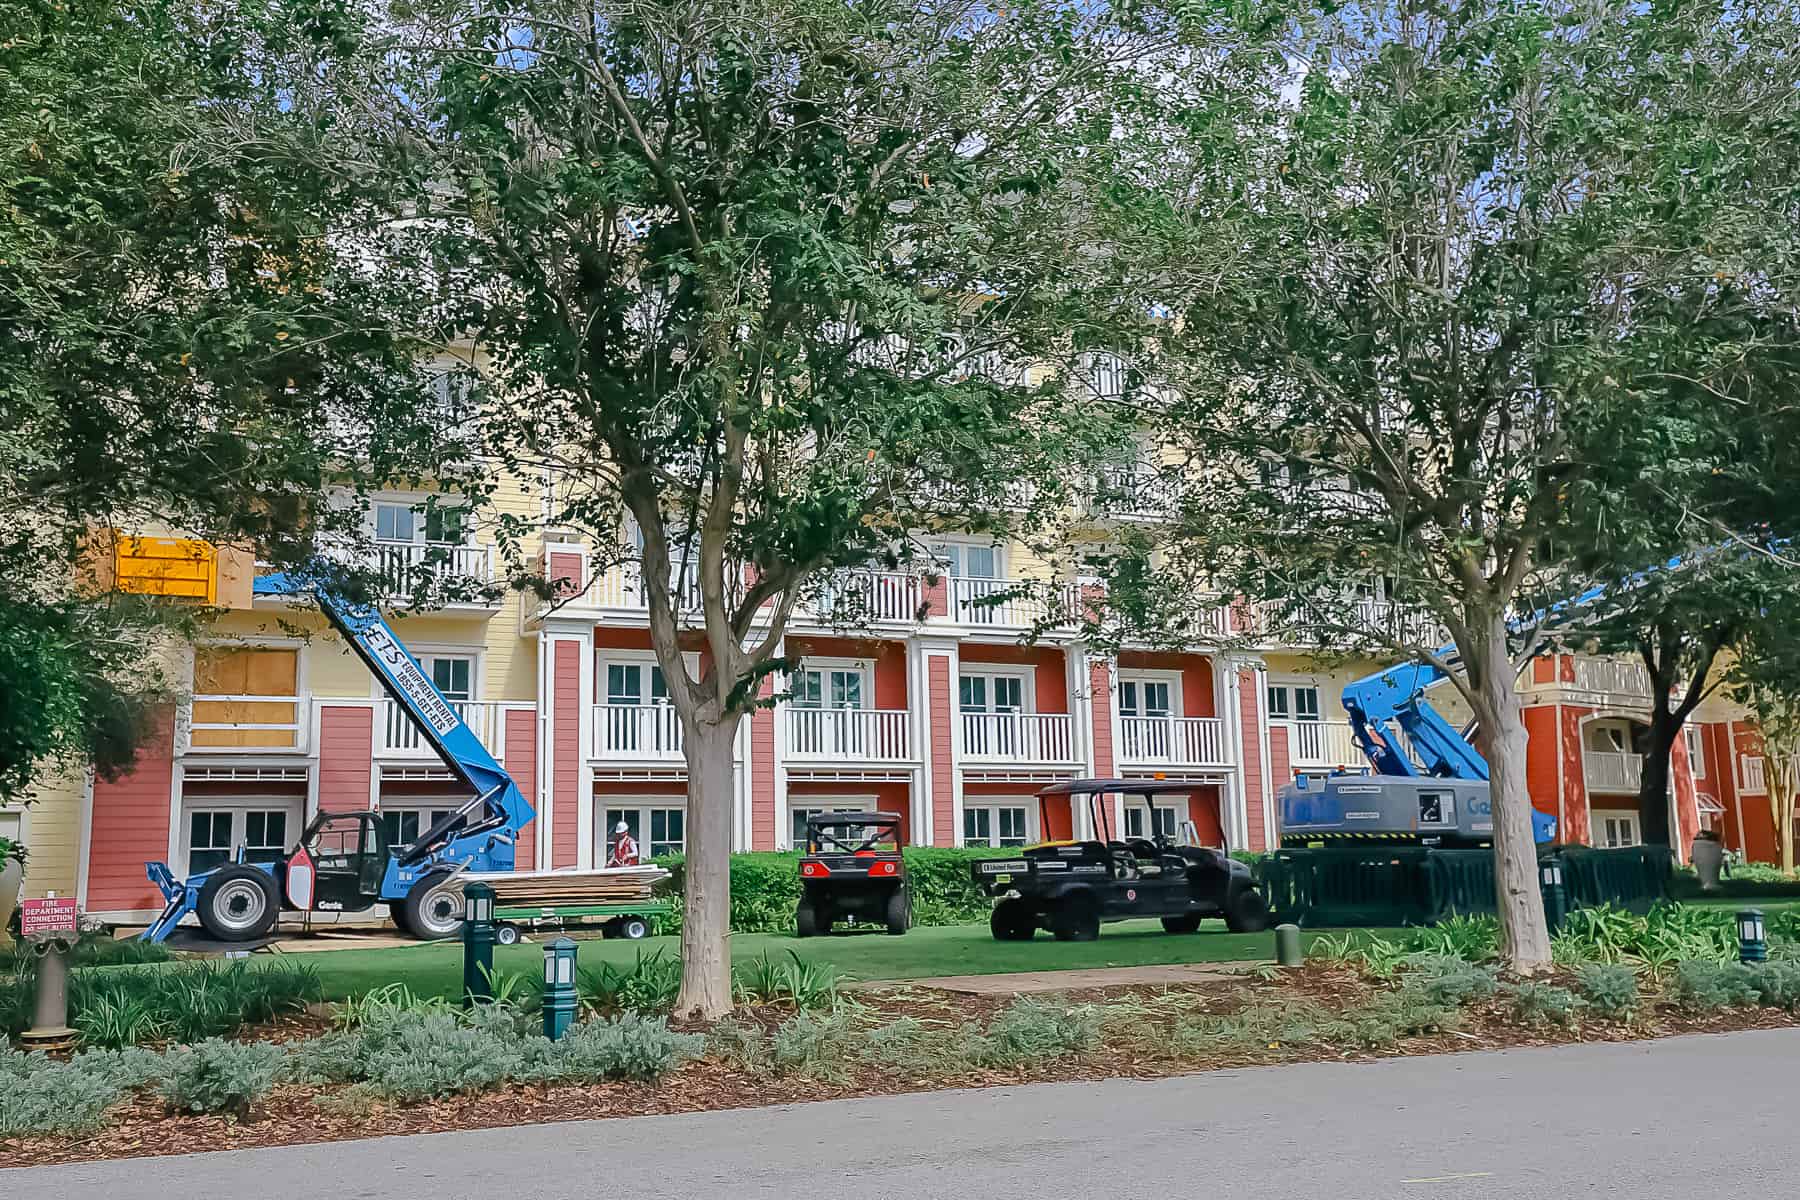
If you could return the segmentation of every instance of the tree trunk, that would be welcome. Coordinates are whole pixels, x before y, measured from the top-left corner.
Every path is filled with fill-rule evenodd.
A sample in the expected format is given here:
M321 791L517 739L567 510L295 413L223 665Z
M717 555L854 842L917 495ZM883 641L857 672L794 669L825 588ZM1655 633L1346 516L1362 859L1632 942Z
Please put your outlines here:
M1481 714L1481 749L1489 764L1494 843L1497 910L1501 927L1501 953L1506 965L1522 974L1534 974L1550 966L1550 944L1538 876L1536 851L1526 779L1528 737L1515 684L1503 617L1472 629L1478 668L1471 679L1487 712Z
M1769 768L1766 779L1780 868L1785 873L1791 875L1795 869L1794 826L1794 808L1796 793L1800 788L1800 757L1792 755L1776 756L1768 755L1765 750L1765 764Z
M689 775L686 835L684 921L682 943L682 979L674 1012L679 1017L711 1021L727 1014L732 1006L730 967L730 872L734 803L734 741L740 716L734 715L718 723L692 722L686 732L685 752Z
M1674 745L1684 722L1670 711L1665 701L1654 706L1647 739L1643 752L1642 775L1638 797L1641 839L1646 845L1672 846L1670 816L1673 775L1671 758Z

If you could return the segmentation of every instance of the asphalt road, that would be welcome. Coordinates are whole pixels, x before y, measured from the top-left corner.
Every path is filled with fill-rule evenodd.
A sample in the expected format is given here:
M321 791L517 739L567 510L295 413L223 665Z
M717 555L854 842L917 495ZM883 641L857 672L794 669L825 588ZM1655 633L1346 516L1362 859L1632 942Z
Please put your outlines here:
M643 1197L652 1200L751 1200L762 1197L876 1200L990 1197L1193 1197L1238 1200L1331 1198L1628 1196L1633 1200L1789 1193L1800 1029L1657 1041L1221 1072L1159 1081L1040 1085L678 1116L587 1122L0 1172L0 1196L42 1200L96 1200L173 1195L264 1200L541 1200Z

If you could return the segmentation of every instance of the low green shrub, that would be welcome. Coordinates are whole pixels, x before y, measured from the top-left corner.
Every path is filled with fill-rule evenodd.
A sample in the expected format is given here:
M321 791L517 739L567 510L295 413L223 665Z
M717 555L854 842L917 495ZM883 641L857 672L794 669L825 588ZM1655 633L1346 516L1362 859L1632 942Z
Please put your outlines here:
M1099 1042L1103 1013L1094 1005L1069 1006L1027 996L1015 1000L991 1021L986 1031L986 1044L981 1056L981 1065L1001 1067L1091 1050Z
M129 1093L161 1078L164 1068L162 1056L141 1050L83 1052L62 1063L39 1053L19 1053L0 1047L0 1136L36 1133L62 1134L87 1132L100 1126L106 1111Z
M841 1011L825 1013L801 1011L783 1022L776 1030L770 1042L770 1063L778 1073L838 1081L845 1078L852 1058L855 1041L850 1015Z
M68 960L71 967L108 966L165 962L173 957L167 945L142 941L135 938L123 939L99 932L88 932L81 935L69 952ZM31 971L35 956L25 955L20 943L0 945L0 975L20 970Z
M1800 1006L1800 960L1772 960L1748 970L1747 982L1756 990L1760 1003L1767 1006L1791 1009Z
M706 1040L703 1035L679 1033L669 1029L666 1019L628 1012L615 1018L585 1021L572 1026L557 1043L540 1040L532 1044L534 1050L550 1049L537 1056L538 1069L525 1073L538 1079L588 1081L615 1079L652 1080L703 1054Z
M1515 1020L1528 1025L1566 1025L1572 1022L1583 1002L1572 990L1542 982L1528 981L1514 985L1508 989L1511 1002L1511 1013Z
M771 960L766 953L759 956L747 965L733 969L733 991L743 1003L792 1007L796 1010L836 1007L841 995L841 974L828 964L802 960L795 951L789 950L786 959Z
M1670 986L1670 993L1675 1002L1690 1010L1701 1011L1756 1004L1761 999L1752 977L1755 969L1740 963L1720 963L1709 960L1684 960L1677 964Z
M660 949L646 955L640 950L632 966L622 967L606 962L598 970L583 969L578 972L578 992L583 1003L591 1008L602 1011L624 1010L646 1012L664 1011L672 1008L680 988L681 964L679 957L668 955Z
M1347 1011L1325 1025L1320 1032L1324 1041L1356 1044L1369 1049L1388 1049L1407 1037L1442 1032L1455 1028L1460 1018L1457 1008L1433 1000L1417 987L1405 986L1393 991L1382 993L1366 1005Z
M267 1097L281 1072L283 1052L279 1045L260 1042L241 1043L209 1038L186 1049L170 1052L160 1092L170 1108L181 1113L222 1113L243 1117L253 1104Z
M1472 964L1460 958L1438 954L1413 954L1403 960L1408 976L1407 987L1417 989L1430 1003L1455 1008L1494 996L1499 985L1493 971Z
M915 924L922 926L965 924L986 920L992 906L989 899L974 883L969 864L976 859L996 856L996 850L910 847L903 849ZM791 852L752 852L732 855L730 870L731 931L735 932L791 932L799 896L799 854ZM679 907L685 879L685 859L678 855L655 859L672 874L659 888L659 895L675 902L673 912L659 920L660 932L679 933L684 919Z
M1637 973L1629 966L1622 964L1590 963L1579 968L1576 974L1577 989L1590 1009L1601 1016L1611 1019L1628 1019L1637 1009L1641 1001Z
M862 1035L857 1053L863 1061L878 1065L915 1066L919 1052L930 1036L930 1031L923 1021L913 1017L901 1017L867 1031Z
M771 1053L768 1035L760 1025L728 1016L714 1024L707 1034L707 1053L713 1058L745 1070L763 1070L771 1065Z
M322 995L317 973L309 964L279 961L254 966L244 961L76 971L70 977L71 1022L88 1046L116 1047L162 1038L189 1043L231 1033L246 1025L263 1022L283 1013L299 1011Z
M1170 1030L1168 1047L1177 1057L1207 1057L1217 1054L1232 1054L1310 1043L1316 1039L1325 1020L1322 1014L1308 1008L1255 1006L1233 1014L1218 1016L1198 1014L1178 1019Z
M1408 931L1403 940L1412 954L1426 954L1459 959L1468 963L1486 963L1498 958L1499 927L1497 918L1490 915L1454 915L1434 925Z
M429 1012L410 1014L365 1027L355 1053L354 1080L378 1096L408 1102L482 1091L518 1074L524 1060L518 1035L464 1024L448 1013Z
M387 1019L396 1013L418 1011L448 1011L451 1006L447 998L437 995L419 996L405 983L397 982L345 1000L336 1005L334 1017L336 1023L343 1028L357 1028Z

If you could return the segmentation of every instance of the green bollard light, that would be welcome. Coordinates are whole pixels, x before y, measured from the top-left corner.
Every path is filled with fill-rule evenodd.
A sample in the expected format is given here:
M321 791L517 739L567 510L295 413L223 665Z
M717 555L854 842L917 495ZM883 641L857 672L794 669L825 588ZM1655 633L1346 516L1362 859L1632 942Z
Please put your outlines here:
M566 937L560 937L545 946L545 984L542 1006L544 1035L551 1040L560 1040L573 1021L577 1005L577 996L575 986L577 943Z
M1549 932L1554 934L1560 930L1567 916L1567 900L1561 860L1554 856L1540 860L1540 876L1546 923Z
M463 942L464 946L463 1003L465 1008L493 1001L493 949L495 942L495 930L493 922L494 890L486 883L472 882L464 888L464 909Z
M1763 913L1760 909L1750 908L1739 911L1736 915L1740 962L1747 964L1765 962L1767 958L1767 946Z

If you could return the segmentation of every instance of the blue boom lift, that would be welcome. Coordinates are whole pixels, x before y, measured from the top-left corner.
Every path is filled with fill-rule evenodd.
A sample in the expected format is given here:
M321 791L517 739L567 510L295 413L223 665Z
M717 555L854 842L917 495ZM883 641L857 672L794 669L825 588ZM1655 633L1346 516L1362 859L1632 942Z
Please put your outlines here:
M390 847L379 814L368 811L319 813L307 827L296 848L280 861L247 863L240 845L233 863L180 880L162 861L146 864L147 874L165 896L166 908L141 937L152 942L165 940L184 917L193 912L211 937L230 942L257 940L271 932L281 911L353 912L386 903L396 924L417 938L449 937L461 927L462 905L458 876L464 872L511 872L516 838L536 814L515 783L409 653L374 606L344 601L322 582L304 575L276 574L255 580L256 596L312 596L325 614L472 797L439 820L408 847Z

